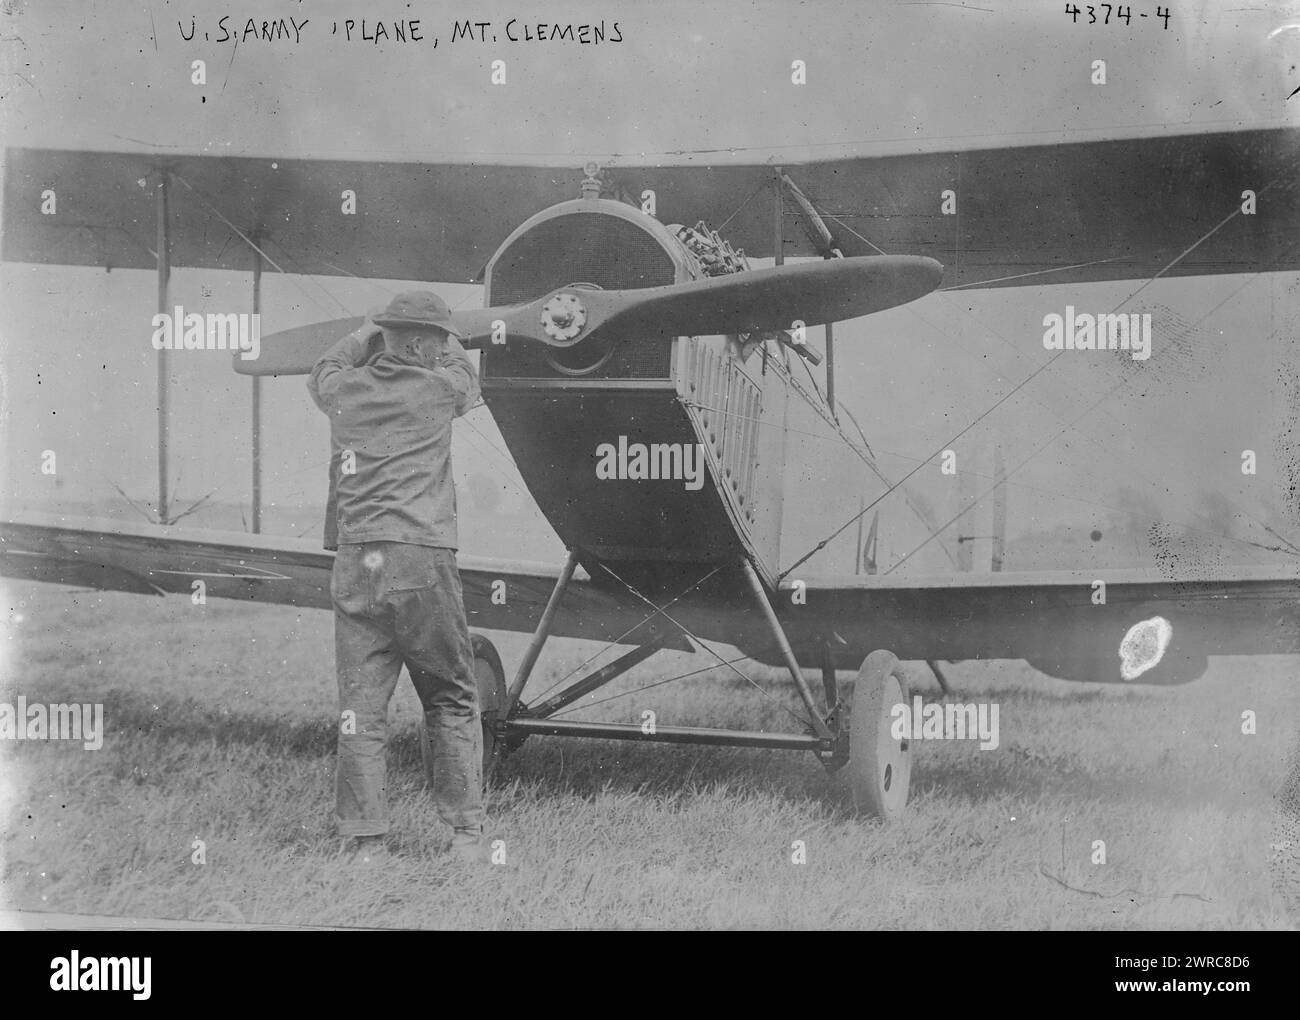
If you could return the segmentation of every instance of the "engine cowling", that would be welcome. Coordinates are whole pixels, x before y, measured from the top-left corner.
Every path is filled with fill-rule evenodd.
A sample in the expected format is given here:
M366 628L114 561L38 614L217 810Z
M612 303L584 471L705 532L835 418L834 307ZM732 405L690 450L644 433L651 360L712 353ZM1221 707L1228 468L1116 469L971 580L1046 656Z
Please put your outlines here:
M698 278L698 268L675 236L662 223L623 202L585 197L550 207L527 220L508 237L488 263L485 279L485 302L489 307L529 302L559 287L608 289L638 289L682 282ZM485 349L481 372L485 383L495 379L587 377L595 379L669 379L672 347L664 342L639 344L633 336L584 340L571 346L542 349L534 345L513 344Z

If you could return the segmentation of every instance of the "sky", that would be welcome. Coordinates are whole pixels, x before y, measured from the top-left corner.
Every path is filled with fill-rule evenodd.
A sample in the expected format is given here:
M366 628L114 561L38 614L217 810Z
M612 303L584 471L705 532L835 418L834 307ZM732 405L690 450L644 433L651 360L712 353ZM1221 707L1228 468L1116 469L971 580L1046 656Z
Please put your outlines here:
M1157 4L1136 4L1128 26L1095 24L1065 14L1061 4L784 2L537 3L265 2L254 5L158 1L93 5L65 0L4 0L9 74L3 111L6 144L263 155L472 160L495 156L572 166L575 158L709 151L826 153L841 145L859 153L902 151L980 137L987 144L1284 124L1291 115L1280 100L1295 84L1297 4L1181 3L1167 30L1154 15ZM607 41L582 47L562 40L508 42L536 22L606 25ZM421 20L421 43L365 42L360 36L363 10L369 23ZM249 20L295 19L298 41L240 38ZM497 42L452 40L454 24L487 21ZM1106 59L1111 72L1105 89L1088 83L1093 59ZM207 62L208 85L191 85L192 60ZM506 60L506 83L490 85L491 61ZM807 85L791 85L792 61L807 64ZM347 19L359 22L347 41Z
M577 166L588 160L708 164L1294 126L1300 82L1300 4L1180 4L1164 30L1152 4L1132 3L1130 25L1071 19L1058 4L778 3L534 4L350 3L78 3L0 2L0 134L6 147ZM1288 516L1285 431L1294 420L1297 274L1259 274L1154 281L1141 296L1179 346L1154 385L1090 409L1113 379L1082 361L1063 359L983 421L958 450L985 465L998 444L1014 469L1008 524L1013 537L1068 528L1056 566L1150 555L1133 544L1152 519L1182 522L1190 534L1231 532L1222 554L1258 561L1262 522L1300 542L1300 520ZM156 394L149 336L157 285L150 272L0 263L0 371L4 389L4 491L8 505L123 507L122 492L141 505L153 497ZM899 477L1043 363L1042 316L1066 307L1105 311L1132 293L1134 283L943 293L837 329L838 392L859 419L886 472ZM173 361L172 439L176 500L248 505L250 386L215 352ZM556 558L560 546L529 500L485 408L457 424L456 453L466 551ZM327 430L299 378L265 383L267 530L308 534L324 491ZM268 275L263 284L263 333L374 307L408 282ZM245 308L252 288L247 274L179 269L172 276L173 303ZM606 42L508 41L536 24L605 24ZM422 42L374 42L359 37L366 22L420 19ZM298 39L216 38L283 16L300 26ZM917 481L923 497L941 509L954 497L949 485L928 476ZM486 21L495 41L452 39L454 23ZM480 303L478 287L439 285L454 307ZM1260 452L1260 475L1242 476L1239 456L1247 448ZM57 475L41 475L40 458L50 448L60 455ZM1107 61L1107 85L1090 83L1094 60ZM816 491L788 494L815 515ZM792 83L793 62L804 61L807 85ZM505 84L491 84L494 60L504 60ZM519 548L500 549L503 519ZM194 84L194 61L204 61L205 83Z

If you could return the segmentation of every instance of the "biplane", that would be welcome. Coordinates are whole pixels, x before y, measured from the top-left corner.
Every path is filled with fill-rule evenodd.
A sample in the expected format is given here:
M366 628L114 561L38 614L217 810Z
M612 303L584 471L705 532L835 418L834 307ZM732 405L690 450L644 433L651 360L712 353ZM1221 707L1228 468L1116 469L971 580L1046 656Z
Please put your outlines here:
M248 249L272 236L302 254L301 273L482 283L485 307L455 314L479 360L483 396L531 496L569 552L560 565L496 560L464 548L459 560L476 658L488 767L529 737L558 736L802 750L844 775L859 808L889 819L906 804L913 747L892 730L893 709L910 697L902 660L1023 659L1051 676L1084 682L1181 683L1200 676L1210 656L1300 651L1296 559L1178 574L1154 569L972 572L955 567L952 531L908 500L909 477L887 474L836 392L834 324L923 298L937 287L992 288L1300 269L1294 197L1300 130L1279 128L784 163L556 167L283 159L24 149L6 151L3 258L13 261L158 269L163 311L170 266L247 269ZM188 593L199 578L211 596L328 609L332 553L304 541L161 526L126 526L25 515L0 522L0 572L15 577L147 594ZM572 720L561 713L663 649L697 649L741 679L710 641L786 671L803 712L788 733ZM263 336L258 359L234 358L233 371L256 378L307 373L326 346L364 321L358 316ZM557 635L627 646L622 656L530 701L528 684L546 641ZM362 218L320 217L346 181L389 199ZM508 669L483 630L531 634L525 653ZM959 223L940 217L936 197L960 178L966 200ZM1266 217L1233 216L1248 186L1281 211ZM41 189L56 187L68 211L54 222L37 214ZM691 449L703 458L703 484L686 485L679 467ZM714 228L740 195L764 195ZM152 225L154 250L127 238ZM601 470L602 451L616 451L617 470ZM820 351L805 329L826 327ZM805 369L822 365L824 386Z

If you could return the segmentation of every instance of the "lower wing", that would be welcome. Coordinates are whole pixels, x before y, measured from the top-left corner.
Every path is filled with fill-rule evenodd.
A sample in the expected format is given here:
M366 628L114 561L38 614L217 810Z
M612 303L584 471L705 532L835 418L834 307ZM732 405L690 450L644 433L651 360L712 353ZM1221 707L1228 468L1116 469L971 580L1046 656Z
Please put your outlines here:
M1019 658L1054 676L1080 681L1166 683L1194 680L1204 670L1206 655L1300 653L1300 568L1242 569L1228 576L1171 580L1146 571L1042 572L898 579L875 576L809 578L777 591L773 602L787 638L801 665L855 668L871 650L885 647L904 659ZM333 555L304 541L264 536L40 516L0 521L0 576L144 594L177 593L328 609ZM765 663L781 664L780 650L741 579L722 572L716 584L675 597L662 613L644 597L580 574L568 586L551 635L626 644L650 641L669 622L692 638L724 642ZM458 556L468 623L478 629L534 632L561 571L559 566Z

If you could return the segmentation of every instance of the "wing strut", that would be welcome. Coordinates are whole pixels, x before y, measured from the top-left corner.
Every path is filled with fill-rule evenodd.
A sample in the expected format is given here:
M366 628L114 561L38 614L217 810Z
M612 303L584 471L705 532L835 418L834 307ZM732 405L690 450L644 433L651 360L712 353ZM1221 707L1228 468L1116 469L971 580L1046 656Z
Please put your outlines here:
M157 409L158 522L164 524L170 523L168 485L168 441L169 385L168 352L165 347L157 351L156 371ZM156 247L158 310L161 315L168 316L172 314L169 297L171 240L168 193L169 175L166 169L159 169L156 190ZM173 331L179 330L183 324L174 322Z
M252 417L251 421L252 499L252 533L261 534L262 500L262 403L261 376L252 376L251 384ZM252 313L260 323L261 298L262 256L257 244L258 238L256 233L253 238L252 257Z
M843 254L821 216L813 204L802 192L788 174L779 171L779 182L787 189L798 206L803 217L805 231L816 248L826 259L843 258ZM826 360L826 397L829 410L837 421L835 394L834 346L833 323L828 321L825 326Z

